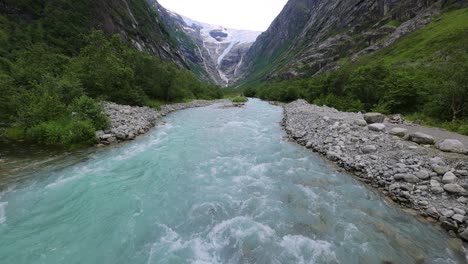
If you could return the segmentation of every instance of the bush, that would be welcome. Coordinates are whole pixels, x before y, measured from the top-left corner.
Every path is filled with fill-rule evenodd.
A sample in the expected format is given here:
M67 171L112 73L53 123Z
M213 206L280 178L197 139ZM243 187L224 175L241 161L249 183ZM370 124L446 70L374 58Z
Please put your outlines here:
M82 121L76 120L70 121L62 120L60 121L53 121L41 123L29 129L27 134L29 139L43 144L54 145L72 146L75 145L90 145L94 143L95 137L95 130L93 124L89 121Z
M95 100L87 96L82 96L75 99L68 107L69 111L71 112L74 119L81 121L88 121L92 122L94 128L97 130L105 129L110 125L110 121L108 117L103 113L103 109L101 104L96 102Z
M244 103L248 101L248 98L241 96L239 96L234 98L233 97L232 102L237 103Z

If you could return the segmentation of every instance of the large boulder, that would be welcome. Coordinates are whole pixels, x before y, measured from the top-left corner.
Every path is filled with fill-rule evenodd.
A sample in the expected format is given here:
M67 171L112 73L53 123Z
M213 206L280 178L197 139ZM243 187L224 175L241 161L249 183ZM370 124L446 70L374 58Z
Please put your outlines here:
M380 132L385 130L385 124L381 123L372 123L374 124L370 124L368 127L369 130L374 131Z
M457 194L462 195L466 195L467 193L467 191L461 186L457 184L445 184L443 187L444 190L449 193Z
M385 118L385 116L383 114L379 113L368 113L364 114L364 119L368 124L379 123L383 123Z
M451 171L445 173L442 179L442 183L447 184L455 183L459 180L458 179Z
M464 153L466 153L466 150L464 145L461 141L453 139L446 139L438 143L436 147L441 150L445 152Z
M433 145L435 142L434 138L431 136L420 132L416 132L411 134L410 133L409 140L419 144L429 145Z
M397 137L402 137L406 136L406 135L408 132L408 130L404 128L394 127L396 128L391 129L391 131L389 133L392 135L399 136Z

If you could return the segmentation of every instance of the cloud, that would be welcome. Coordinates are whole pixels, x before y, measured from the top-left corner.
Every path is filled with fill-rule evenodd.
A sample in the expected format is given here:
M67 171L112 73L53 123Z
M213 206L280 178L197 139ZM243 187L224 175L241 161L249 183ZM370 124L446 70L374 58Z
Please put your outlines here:
M198 21L238 29L247 29L261 31L265 31L274 19L280 12L288 0L159 0L158 2L167 9L188 17Z

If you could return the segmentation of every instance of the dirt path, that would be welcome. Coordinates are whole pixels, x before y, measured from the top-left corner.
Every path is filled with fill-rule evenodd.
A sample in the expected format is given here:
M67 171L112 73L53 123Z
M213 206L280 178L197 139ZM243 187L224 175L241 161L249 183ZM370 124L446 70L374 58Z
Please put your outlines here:
M394 128L397 127L408 129L409 133L417 132L421 132L428 135L433 136L436 141L437 142L438 142L445 139L455 139L461 141L468 149L468 136L466 136L449 131L438 128L433 127L429 127L418 125L411 125L399 124L385 123L386 127L387 127L387 131L389 131Z

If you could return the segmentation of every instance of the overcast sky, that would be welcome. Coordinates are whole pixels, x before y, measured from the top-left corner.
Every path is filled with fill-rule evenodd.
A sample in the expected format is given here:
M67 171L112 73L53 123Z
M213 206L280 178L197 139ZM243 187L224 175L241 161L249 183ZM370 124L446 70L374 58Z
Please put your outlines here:
M198 21L221 26L238 29L247 29L261 31L265 31L274 19L280 12L288 0L158 0L161 5L170 10Z

